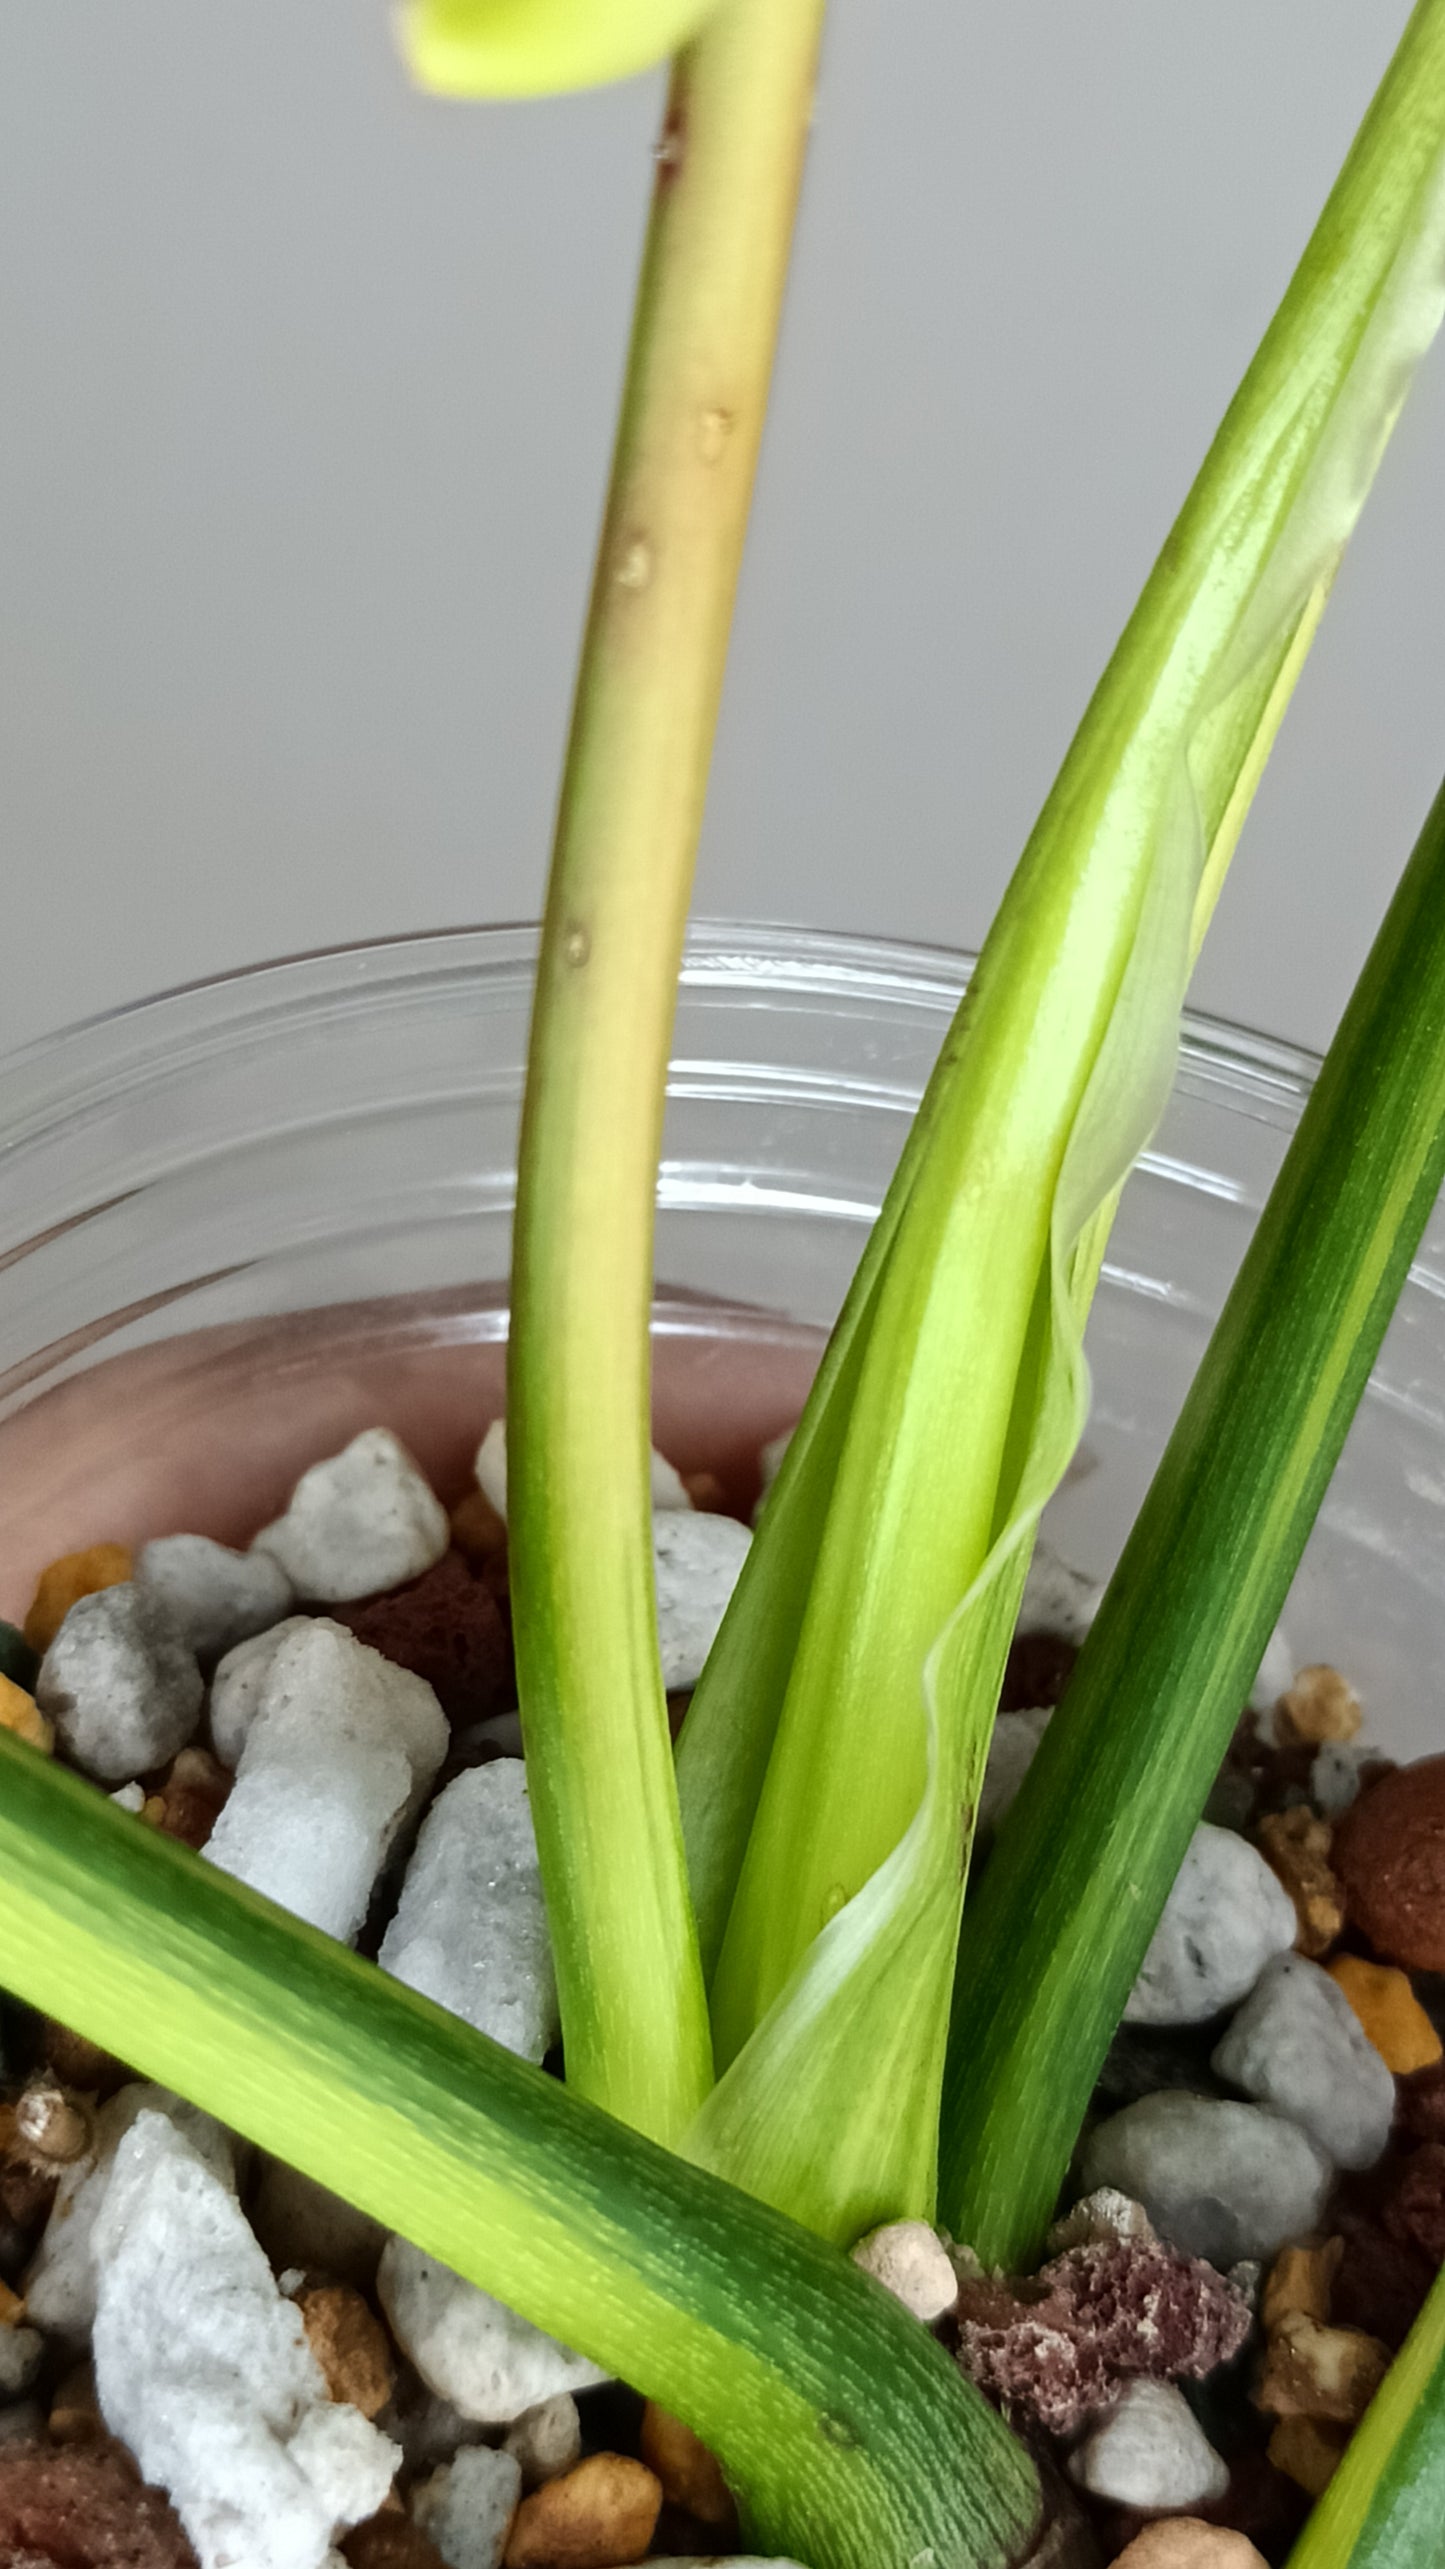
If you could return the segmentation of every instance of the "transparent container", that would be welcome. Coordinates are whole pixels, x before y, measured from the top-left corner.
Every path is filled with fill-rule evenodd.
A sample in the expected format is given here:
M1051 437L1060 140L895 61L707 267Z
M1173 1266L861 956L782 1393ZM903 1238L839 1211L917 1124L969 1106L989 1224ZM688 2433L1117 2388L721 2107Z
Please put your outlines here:
M37 1568L63 1548L184 1528L241 1538L278 1507L301 1465L377 1421L409 1438L448 1497L465 1487L478 1434L500 1406L515 1142L535 934L520 927L421 937L284 962L170 994L39 1043L0 1065L0 1614L23 1611ZM948 952L766 927L701 925L692 932L680 996L659 1201L655 1324L656 1436L681 1465L719 1468L745 1498L760 1441L794 1417L970 966ZM1147 1482L1303 1103L1316 1065L1299 1051L1192 1017L1170 1112L1125 1195L1089 1331L1096 1399L1084 1451L1050 1512L1056 1542L1084 1568L1107 1570ZM1436 1214L1329 1496L1285 1619L1297 1660L1335 1659L1362 1689L1370 1736L1412 1753L1439 1741L1434 1675L1445 1640L1445 1233Z

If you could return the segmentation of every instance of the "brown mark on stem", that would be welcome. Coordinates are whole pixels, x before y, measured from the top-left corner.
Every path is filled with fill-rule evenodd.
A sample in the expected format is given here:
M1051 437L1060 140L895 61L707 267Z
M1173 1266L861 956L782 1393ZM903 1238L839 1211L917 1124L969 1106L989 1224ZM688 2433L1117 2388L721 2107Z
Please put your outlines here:
M653 152L658 193L662 194L675 184L686 158L686 117L681 100L675 96L670 101L662 130Z
M701 411L698 426L698 450L704 464L711 466L720 462L726 450L735 425L735 415L724 407L710 406Z
M614 576L617 586L633 591L642 591L651 584L655 558L653 548L646 536L640 533L623 536L619 545Z

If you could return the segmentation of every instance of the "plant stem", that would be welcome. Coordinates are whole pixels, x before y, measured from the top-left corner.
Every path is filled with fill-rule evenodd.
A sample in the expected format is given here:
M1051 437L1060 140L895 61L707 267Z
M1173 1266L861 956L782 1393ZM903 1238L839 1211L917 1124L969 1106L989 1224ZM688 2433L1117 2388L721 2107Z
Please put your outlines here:
M1002 2569L1025 2554L1040 2511L1037 2479L1024 2452L927 2332L853 2266L802 2231L607 2117L457 2019L108 1804L103 1795L0 1732L0 1947L4 1984L312 2176L684 2418L721 2458L757 2545L829 2569Z
M543 936L521 1145L509 1369L511 1562L529 1774L557 1965L569 2082L658 2139L676 2140L711 2084L710 2040L655 1636L648 1445L653 1210L675 989L736 582L764 413L811 106L824 0L726 0L676 66L664 128L617 446L572 725Z
M989 2264L1025 2263L1049 2219L1097 2074L1297 1565L1445 1171L1445 791L1441 791L1376 940L1066 1693L964 1918L943 2122L942 2206L950 2228Z

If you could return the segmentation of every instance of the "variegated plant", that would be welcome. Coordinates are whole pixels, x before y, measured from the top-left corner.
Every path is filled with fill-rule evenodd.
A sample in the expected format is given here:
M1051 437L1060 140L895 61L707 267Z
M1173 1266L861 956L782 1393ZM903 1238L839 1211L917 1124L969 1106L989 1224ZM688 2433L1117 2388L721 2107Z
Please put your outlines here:
M1087 1394L1082 1335L1117 1194L1167 1095L1183 992L1251 796L1409 381L1445 310L1445 0L1420 0L1327 206L1082 722L991 929L673 1757L654 1639L647 1453L652 1214L674 986L822 28L815 0L404 0L402 44L418 79L454 93L502 95L622 76L676 48L622 418L561 799L523 1127L510 1363L511 1552L524 1728L564 2013L565 2090L156 1837L0 1736L0 1973L13 1988L129 2056L665 2403L719 2452L757 2539L825 2569L1006 2569L1041 2535L1034 2465L939 2351L837 2253L874 2221L920 2212L1001 2260L1035 2245L1099 2064L1305 1537L1445 1166L1445 798L1427 824L1071 1688L975 1902L964 1909L972 1816L1034 1526L1078 1439ZM1300 2569L1424 2562L1445 2494L1445 2287L1439 2288L1301 2544Z

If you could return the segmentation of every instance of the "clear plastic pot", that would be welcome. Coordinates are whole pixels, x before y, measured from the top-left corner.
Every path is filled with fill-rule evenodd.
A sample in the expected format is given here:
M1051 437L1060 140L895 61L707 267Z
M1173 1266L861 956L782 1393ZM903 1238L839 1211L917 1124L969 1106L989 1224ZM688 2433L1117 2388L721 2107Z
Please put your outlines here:
M529 928L495 928L399 941L284 962L164 996L46 1040L0 1064L0 1613L23 1610L36 1568L62 1548L184 1527L239 1536L278 1506L300 1465L377 1420L410 1437L448 1495L461 1490L479 1431L499 1406L515 1138L535 938ZM785 929L703 924L692 933L680 998L659 1202L656 1317L657 1437L681 1464L720 1467L745 1489L758 1443L794 1415L970 965L946 952ZM1085 1568L1107 1569L1151 1471L1311 1083L1311 1057L1194 1017L1164 1128L1127 1190L1090 1328L1096 1399L1084 1454L1051 1512L1058 1546ZM1361 1686L1370 1736L1411 1753L1436 1743L1435 1676L1445 1625L1445 1232L1435 1218L1305 1561L1286 1620L1299 1659L1334 1658Z

